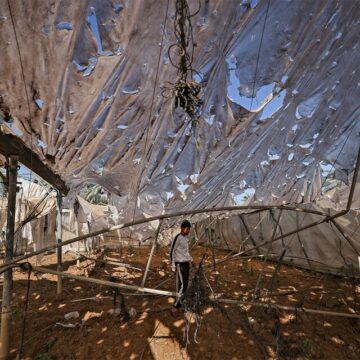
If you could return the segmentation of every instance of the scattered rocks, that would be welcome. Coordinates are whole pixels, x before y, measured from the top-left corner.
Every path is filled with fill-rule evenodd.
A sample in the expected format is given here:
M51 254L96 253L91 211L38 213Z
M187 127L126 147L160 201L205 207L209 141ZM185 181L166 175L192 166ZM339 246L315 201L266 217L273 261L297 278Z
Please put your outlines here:
M68 313L64 315L64 318L67 320L80 318L78 317L80 316L78 311L75 311Z

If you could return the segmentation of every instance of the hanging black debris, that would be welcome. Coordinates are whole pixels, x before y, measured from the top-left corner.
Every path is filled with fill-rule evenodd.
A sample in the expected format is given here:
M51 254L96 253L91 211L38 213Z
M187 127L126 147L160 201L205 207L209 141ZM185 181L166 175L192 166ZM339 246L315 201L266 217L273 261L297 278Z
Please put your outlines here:
M214 307L219 305L213 301L209 297L209 290L208 290L203 267L203 261L206 255L205 253L195 273L190 285L184 295L183 304L186 312L191 312L199 316L201 316L204 308L211 306Z
M221 311L225 316L227 316L224 309L220 306L218 302L210 299L206 280L203 265L204 258L207 256L204 254L200 263L195 273L191 283L184 295L182 302L185 310L185 314L190 314L190 318L185 315L186 322L186 344L189 344L189 332L192 315L195 317L196 329L194 335L194 341L197 342L197 335L202 323L202 316L203 312L206 308L211 307Z
M170 91L171 95L175 97L175 108L180 107L186 111L194 123L197 119L199 115L202 103L201 96L201 85L193 80L193 75L198 72L192 68L193 62L194 48L195 46L192 29L191 18L197 14L200 9L200 2L199 5L199 9L193 14L191 14L186 0L176 0L176 4L174 24L174 32L176 40L176 43L169 47L168 54L170 61L175 68L177 68L177 78L175 84L170 83L171 87ZM179 63L176 65L172 58L172 54L174 51L179 59Z

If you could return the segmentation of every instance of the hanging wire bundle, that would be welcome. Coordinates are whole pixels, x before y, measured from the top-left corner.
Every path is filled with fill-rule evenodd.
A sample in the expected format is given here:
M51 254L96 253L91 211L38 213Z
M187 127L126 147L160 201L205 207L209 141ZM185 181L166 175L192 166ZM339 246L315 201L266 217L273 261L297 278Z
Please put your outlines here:
M186 314L190 314L190 316L186 317L186 344L189 344L189 333L191 321L192 317L195 317L196 329L194 335L194 341L198 343L197 339L197 335L200 328L201 327L203 310L208 307L212 307L218 309L223 313L224 311L216 301L211 300L209 296L209 292L203 266L203 261L206 255L204 254L198 268L195 273L191 283L184 295L183 302L184 309Z
M122 321L127 323L130 319L130 315L126 305L124 296L117 287L112 289L113 293L113 310L115 314L119 315ZM110 276L110 281L114 282L118 282L118 281L115 276ZM119 298L119 301L117 301L117 298Z
M179 79L175 85L174 89L175 101L175 108L180 107L184 109L188 114L193 121L197 120L200 112L200 108L202 104L202 100L199 97L201 90L200 85L194 81L186 81Z
M174 23L174 32L176 40L176 43L170 46L168 50L168 56L171 63L177 70L177 79L175 84L169 83L171 87L166 87L163 92L163 97L166 91L170 91L170 96L175 96L175 108L180 107L186 111L194 123L197 119L199 115L202 103L201 96L201 85L193 80L193 74L198 72L192 68L193 63L194 49L196 45L194 41L191 20L200 10L200 1L198 10L192 15L186 0L176 0L175 16ZM173 60L171 54L174 49L176 54L181 59L177 65Z

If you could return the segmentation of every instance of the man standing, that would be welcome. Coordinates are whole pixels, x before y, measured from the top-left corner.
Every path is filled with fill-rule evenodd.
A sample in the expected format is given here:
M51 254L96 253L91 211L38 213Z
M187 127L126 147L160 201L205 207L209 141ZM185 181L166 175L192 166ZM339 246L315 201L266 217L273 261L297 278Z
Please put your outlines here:
M188 239L187 237L190 231L191 225L188 220L184 220L181 224L181 230L179 234L174 238L171 244L170 252L170 256L172 268L173 271L176 271L177 276L176 283L176 290L179 294L179 296L176 300L174 304L173 313L176 313L178 309L182 306L181 299L188 287L190 263L192 263L192 258L189 252Z

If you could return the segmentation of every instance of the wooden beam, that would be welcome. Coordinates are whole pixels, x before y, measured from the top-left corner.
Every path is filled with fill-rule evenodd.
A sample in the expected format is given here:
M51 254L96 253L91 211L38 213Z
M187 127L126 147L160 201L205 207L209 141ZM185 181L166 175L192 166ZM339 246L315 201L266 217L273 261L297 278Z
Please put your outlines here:
M6 134L0 130L0 153L7 157L14 155L18 156L19 162L23 164L28 168L61 192L65 195L67 194L69 190L60 176L56 174L45 165L38 155L25 145L25 143L19 138L11 134Z
M4 263L6 265L12 262L13 258L14 242L15 220L16 205L17 171L18 161L17 156L10 156L9 173L8 196L7 216L6 239L6 247ZM4 274L4 279L2 297L1 325L0 336L0 360L4 360L8 358L9 352L10 328L11 316L12 283L13 285L12 269L8 269Z

